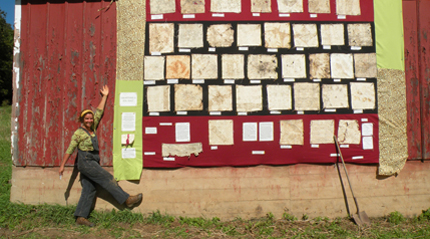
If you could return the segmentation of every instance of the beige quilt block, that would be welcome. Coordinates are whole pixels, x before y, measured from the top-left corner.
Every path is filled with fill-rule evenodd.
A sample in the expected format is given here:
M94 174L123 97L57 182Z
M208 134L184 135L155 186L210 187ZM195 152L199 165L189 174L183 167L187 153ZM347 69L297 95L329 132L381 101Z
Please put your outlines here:
M167 56L166 57L166 78L169 79L190 79L190 56L188 55L169 55Z
M355 75L355 77L360 78L360 77L365 78L376 78L377 76L377 68L376 53L360 53L358 54L354 54Z
M329 78L331 77L330 68L330 54L326 53L319 53L317 54L310 54L309 57L309 69L310 79L318 79Z
M281 13L298 13L303 12L303 0L277 0L278 10Z
M319 43L317 27L316 24L293 24L293 32L294 46L297 47L319 47Z
M236 85L236 111L241 112L246 112L261 111L263 107L262 104L262 86L260 85L250 86Z
M305 54L289 54L287 55L283 55L281 56L282 64L282 77L285 78L305 78L307 77L306 64L306 58Z
M320 85L317 83L294 83L294 95L295 109L296 111L309 110L320 110Z
M233 145L234 143L234 134L233 120L209 120L208 122L209 136L209 145Z
M267 22L265 23L264 24L264 31L265 47L268 48L287 48L287 49L291 48L291 36L290 23L279 23Z
M209 85L208 88L208 105L209 111L231 111L233 110L232 97L232 86L227 85L223 86L217 85Z
M163 112L170 111L170 86L168 85L164 85L160 86L150 86L146 87L146 96L148 107L148 112Z
M292 108L292 97L291 86L289 85L267 85L266 88L267 91L268 107L269 110L291 110Z
M360 2L360 0L336 0L336 14L339 15L361 15Z
M192 79L217 79L218 77L218 64L217 55L215 54L192 54Z
M164 78L165 57L163 56L145 56L144 59L144 79L147 80L163 80Z
M339 46L345 45L344 29L344 25L342 24L321 24L320 28L321 32L321 44L324 46L341 45Z
M170 53L174 51L174 24L172 23L150 23L149 26L149 50L150 54L157 52L160 53Z
M181 13L184 14L191 14L204 13L205 11L205 0L181 0L180 5L181 3Z
M353 54L333 53L330 57L331 74L332 78L337 79L350 79L354 78Z
M330 144L334 143L334 120L311 120L311 125L310 134L311 132L310 139L310 143L313 144Z
M203 24L179 24L178 45L179 48L199 48L203 47Z
M361 83L355 82L351 82L350 84L351 96L351 103L352 109L357 110L371 109L375 109L375 88L374 83L369 82Z
M211 4L210 6L211 12L225 12L240 13L241 11L241 0L211 0L210 3Z
M210 25L207 29L207 40L210 46L213 47L231 47L234 41L234 31L231 24L213 24L215 25Z
M150 8L150 13L153 14L160 14L173 13L176 11L175 0L150 0L149 4Z
M268 13L272 12L271 7L271 1L267 0L251 0L251 12Z
M349 46L372 46L373 44L372 32L370 23L359 23L355 24L348 24L347 26L348 36L348 40Z
M202 87L199 85L185 84L175 84L174 87L174 99L175 111L198 111L203 110L203 94Z
M359 128L359 124L357 120L339 120L338 135L337 137L340 144L360 144L361 138L361 133Z
M348 87L346 84L323 84L322 87L322 92L323 108L328 109L345 108L349 108Z
M248 62L247 75L249 79L276 79L278 78L278 74L276 70L278 66L277 59L276 55L269 55L263 54L261 55L248 55Z
M261 25L259 24L238 24L237 27L237 45L240 46L261 46L262 44L261 35Z
M225 79L244 79L244 55L240 54L224 54L220 57L222 57L222 78Z
M304 130L303 121L302 119L299 119L295 120L280 120L280 145L303 145L304 143Z
M311 13L330 13L330 0L308 0L308 11Z

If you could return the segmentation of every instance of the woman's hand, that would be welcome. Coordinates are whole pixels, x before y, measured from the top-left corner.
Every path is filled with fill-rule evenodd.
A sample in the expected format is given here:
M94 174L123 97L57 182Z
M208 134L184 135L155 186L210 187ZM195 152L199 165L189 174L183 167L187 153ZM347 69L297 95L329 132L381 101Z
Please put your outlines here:
M64 171L64 167L62 164L59 169L59 175L62 176Z
M109 89L107 85L104 85L102 89L101 88L100 92L103 96L107 96L109 93Z

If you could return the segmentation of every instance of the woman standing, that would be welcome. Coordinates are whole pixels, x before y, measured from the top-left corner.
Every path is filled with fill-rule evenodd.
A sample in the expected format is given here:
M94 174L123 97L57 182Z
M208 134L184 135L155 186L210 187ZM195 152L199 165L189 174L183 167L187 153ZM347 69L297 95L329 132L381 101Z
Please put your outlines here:
M76 148L78 149L77 167L80 173L81 177L82 192L74 215L76 218L76 223L80 225L85 225L91 227L95 225L87 220L90 213L91 208L96 196L96 184L98 184L112 195L119 204L124 204L130 208L141 202L142 198L142 194L131 196L121 189L112 175L101 167L99 163L100 161L98 142L96 134L96 130L104 109L107 97L109 93L109 88L105 85L100 91L102 98L97 108L95 113L88 109L81 112L80 117L81 127L76 130L73 135L69 146L63 158L59 171L60 178L64 171L64 166Z

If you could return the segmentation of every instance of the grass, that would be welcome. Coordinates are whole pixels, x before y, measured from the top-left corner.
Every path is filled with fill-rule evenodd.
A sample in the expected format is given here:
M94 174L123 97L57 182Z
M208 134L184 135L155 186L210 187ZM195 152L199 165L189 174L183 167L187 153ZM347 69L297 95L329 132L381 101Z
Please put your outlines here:
M90 219L98 225L94 228L75 225L73 214L76 206L44 205L27 205L9 202L11 185L9 181L11 178L12 166L10 150L10 120L11 106L0 107L0 238L77 238L81 237L90 238L219 238L355 238L430 238L430 210L424 210L422 214L413 218L405 218L400 212L393 212L385 217L371 219L372 223L370 227L363 228L357 227L349 218L335 218L319 217L311 219L306 213L299 219L285 211L281 219L276 219L272 213L268 213L266 217L248 220L237 218L231 221L222 221L218 218L206 218L174 217L157 211L147 215L125 211L93 211Z

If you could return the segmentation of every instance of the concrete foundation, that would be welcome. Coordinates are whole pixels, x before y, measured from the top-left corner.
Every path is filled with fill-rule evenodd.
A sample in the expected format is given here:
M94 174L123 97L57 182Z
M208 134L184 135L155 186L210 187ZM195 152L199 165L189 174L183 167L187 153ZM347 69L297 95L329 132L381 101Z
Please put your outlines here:
M218 217L224 220L240 217L246 219L265 216L270 211L279 219L284 212L300 217L305 214L312 218L317 216L344 217L348 215L339 175L335 165L292 165L288 166L266 166L235 168L230 167L218 168L184 168L172 170L167 169L163 170L143 169L141 181L122 181L118 184L130 194L144 193L142 205L132 210L147 214L157 210L173 216L202 217ZM396 210L407 216L417 216L424 210L430 207L430 162L409 161L398 176L385 178L377 176L377 166L347 165L351 182L361 210L366 212L371 217L384 216ZM29 204L76 204L79 199L81 188L78 178L71 180L73 168L66 168L63 178L59 179L58 168L13 167L11 201ZM122 210L105 192L101 192L96 204L96 209L111 209L115 207ZM351 213L356 213L356 208L341 165L341 170L348 197ZM112 168L105 168L111 172ZM70 184L70 190L66 190Z

